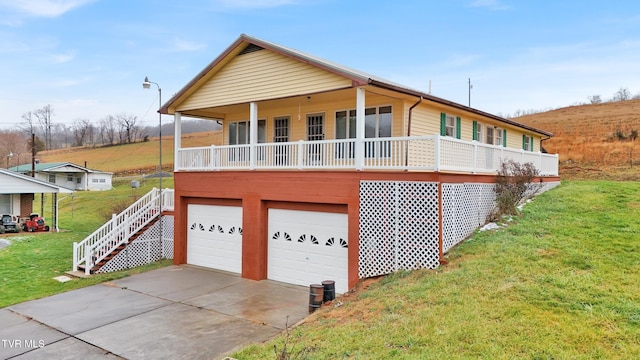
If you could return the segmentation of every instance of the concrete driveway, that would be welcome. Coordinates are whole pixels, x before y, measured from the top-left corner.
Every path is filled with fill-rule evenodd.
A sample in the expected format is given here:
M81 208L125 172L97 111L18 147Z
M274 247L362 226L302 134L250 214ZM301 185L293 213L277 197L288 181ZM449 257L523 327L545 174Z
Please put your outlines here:
M227 273L186 266L171 266L118 280L72 291L0 309L0 358L25 359L87 359L91 358L124 359L217 359L244 345L262 342L272 338L284 330L287 322L290 326L303 319L308 313L309 292L307 288L268 281L252 281Z

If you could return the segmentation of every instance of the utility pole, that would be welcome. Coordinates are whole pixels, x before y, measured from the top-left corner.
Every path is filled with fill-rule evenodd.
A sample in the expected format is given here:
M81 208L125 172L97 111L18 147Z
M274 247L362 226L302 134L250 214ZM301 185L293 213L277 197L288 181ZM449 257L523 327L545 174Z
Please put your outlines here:
M35 157L36 153L35 148L35 135L32 131L31 138L31 151L32 155L31 164L31 176L35 178Z
M473 84L472 86L470 78L468 80L468 106L471 107L471 89L473 88Z

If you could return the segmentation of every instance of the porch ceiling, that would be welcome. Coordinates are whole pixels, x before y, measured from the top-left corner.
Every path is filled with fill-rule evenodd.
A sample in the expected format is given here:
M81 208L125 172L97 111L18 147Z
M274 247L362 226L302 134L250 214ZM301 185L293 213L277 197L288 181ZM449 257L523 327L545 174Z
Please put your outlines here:
M258 111L269 111L281 109L298 109L299 105L304 105L310 103L333 103L349 101L348 99L353 99L353 105L346 108L355 108L356 94L355 88L348 88L328 92L316 93L283 98L258 101ZM194 109L180 112L184 116L224 121L228 114L237 114L244 113L249 114L249 103L240 103L213 107ZM380 102L380 97L392 99L402 99L411 101L415 101L415 97L372 86L365 86L368 101Z

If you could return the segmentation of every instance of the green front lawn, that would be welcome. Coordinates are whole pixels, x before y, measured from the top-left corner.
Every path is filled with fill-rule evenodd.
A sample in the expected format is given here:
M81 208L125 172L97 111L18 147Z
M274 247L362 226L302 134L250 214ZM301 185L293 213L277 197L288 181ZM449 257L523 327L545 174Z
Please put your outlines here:
M343 298L344 305L338 307L328 306L311 315L303 325L291 330L287 346L294 354L303 349L309 350L308 359L637 359L640 355L640 200L640 183L614 181L566 182L560 187L544 194L525 207L523 214L503 229L477 234L448 254L449 264L438 269L396 273L355 294ZM274 345L282 351L285 336L266 344L246 347L232 356L239 359L275 359Z
M132 274L169 265L172 260L165 260L139 268L118 272L93 276L86 279L75 279L69 282L61 283L53 279L72 269L72 243L81 241L104 223L101 213L112 204L124 201L131 203L154 187L158 187L158 179L148 180L138 189L131 189L128 181L114 182L114 190L98 192L76 192L72 198L64 194L59 196L60 217L59 224L62 231L58 233L31 233L23 232L16 235L5 235L1 238L13 242L10 246L0 250L0 308L21 302L39 298L66 291L128 276ZM49 226L54 227L50 214L50 197L45 197L45 217ZM163 187L173 188L173 179L163 179ZM40 209L40 198L36 198L33 209Z

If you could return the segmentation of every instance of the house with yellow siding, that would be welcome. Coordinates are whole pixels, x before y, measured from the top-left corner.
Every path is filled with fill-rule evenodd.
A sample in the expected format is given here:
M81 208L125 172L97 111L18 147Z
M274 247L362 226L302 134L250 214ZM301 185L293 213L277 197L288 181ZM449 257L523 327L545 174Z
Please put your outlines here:
M558 183L558 156L543 153L541 143L553 134L432 95L286 47L243 34L160 108L162 113L175 116L174 263L195 265L235 273L254 280L266 279L304 286L326 280L334 280L337 293L347 292L361 279L403 269L434 268L441 264L444 254L484 223L493 208L496 173L502 161L532 162L540 172L538 180L547 190ZM180 128L182 116L221 122L224 142L196 148L182 147Z

